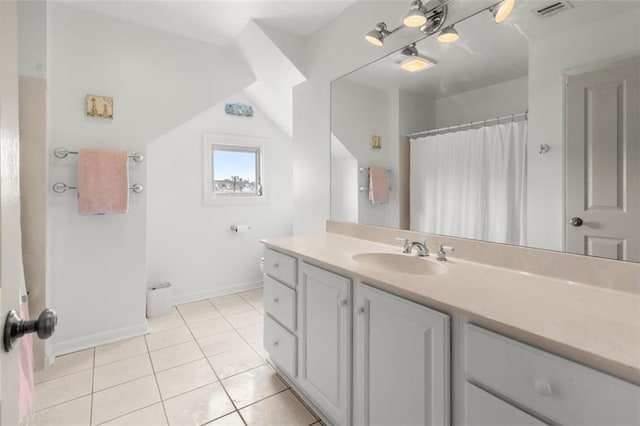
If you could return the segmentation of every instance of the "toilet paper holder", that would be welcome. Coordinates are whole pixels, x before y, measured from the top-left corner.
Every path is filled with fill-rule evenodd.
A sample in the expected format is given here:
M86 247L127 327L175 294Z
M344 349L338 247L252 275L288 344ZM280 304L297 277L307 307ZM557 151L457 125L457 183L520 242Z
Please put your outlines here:
M231 231L235 232L236 233L244 233L249 231L250 230L250 226L248 225L231 225L230 227Z

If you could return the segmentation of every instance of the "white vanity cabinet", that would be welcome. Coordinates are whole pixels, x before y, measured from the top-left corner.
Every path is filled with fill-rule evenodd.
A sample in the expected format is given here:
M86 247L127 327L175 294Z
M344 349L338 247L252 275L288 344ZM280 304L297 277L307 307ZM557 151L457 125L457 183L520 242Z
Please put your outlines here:
M353 392L354 396L353 425L449 425L450 363L449 316L420 305L363 284L356 284L354 310L354 375Z
M466 421L467 425L490 424L529 424L594 425L640 425L640 387L474 325L468 324L466 328L466 361L465 366L466 382ZM484 401L482 408L477 401Z
M297 258L269 249L264 250L264 278L263 283L264 293L263 297L265 313L264 324L264 348L270 355L272 362L291 378L295 378L297 374L297 342L296 331L297 311L296 306Z
M298 330L299 344L299 369L298 383L314 404L330 417L331 422L338 425L350 425L351 329L351 280L320 268L301 262L300 271L300 282L297 290L298 298L299 326Z

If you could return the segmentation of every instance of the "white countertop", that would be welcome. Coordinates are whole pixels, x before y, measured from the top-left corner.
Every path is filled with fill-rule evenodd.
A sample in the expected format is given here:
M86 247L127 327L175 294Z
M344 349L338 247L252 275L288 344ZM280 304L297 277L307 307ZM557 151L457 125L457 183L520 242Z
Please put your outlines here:
M411 275L384 270L357 262L351 257L361 253L401 253L400 247L330 233L267 239L261 242L276 250L304 257L315 263L405 298L445 311L463 314L473 322L490 328L531 344L636 383L640 383L640 296L633 294L461 260L454 253L449 255L446 273L439 275ZM424 261L437 262L434 253Z

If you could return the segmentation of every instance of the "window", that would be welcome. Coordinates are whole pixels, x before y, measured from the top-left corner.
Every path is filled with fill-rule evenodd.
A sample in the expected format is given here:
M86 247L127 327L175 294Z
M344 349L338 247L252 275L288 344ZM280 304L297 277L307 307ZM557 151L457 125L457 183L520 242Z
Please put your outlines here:
M204 142L204 161L205 169L204 184L205 188L204 195L205 204L209 204L245 202L253 202L260 201L263 197L262 161L263 151L262 140L235 136L211 135L205 135Z

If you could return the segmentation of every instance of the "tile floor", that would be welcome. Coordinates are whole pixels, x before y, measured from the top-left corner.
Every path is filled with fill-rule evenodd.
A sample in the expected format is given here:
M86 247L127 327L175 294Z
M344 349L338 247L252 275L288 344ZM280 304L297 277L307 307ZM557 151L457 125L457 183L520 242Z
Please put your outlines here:
M36 394L34 425L217 425L308 425L320 423L315 415L303 405L297 397L265 362L266 354L262 348L263 309L261 288L236 294L175 306L169 315L149 321L151 333L145 336L124 340L59 357L51 368L35 374Z

